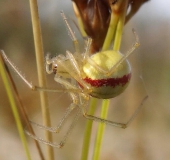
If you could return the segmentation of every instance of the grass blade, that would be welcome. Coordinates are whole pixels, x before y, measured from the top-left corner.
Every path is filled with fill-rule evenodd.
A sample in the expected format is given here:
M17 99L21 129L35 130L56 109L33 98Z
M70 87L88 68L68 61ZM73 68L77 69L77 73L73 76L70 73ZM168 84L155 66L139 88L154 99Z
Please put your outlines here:
M84 134L83 146L82 149L81 160L87 160L88 156L89 149L90 143L91 133L92 129L93 121L89 120L87 120ZM88 113L88 114L93 115L96 109L97 101L97 99L93 98L92 98L90 102L90 109Z
M5 65L4 67L4 62L2 57L0 53L0 73L6 90L11 106L12 111L16 122L20 137L26 154L27 158L27 160L31 160L31 157L29 151L28 146L24 132L23 126L22 126L20 118L17 107L15 101L13 94L13 90L12 92L11 87L10 81L6 72Z

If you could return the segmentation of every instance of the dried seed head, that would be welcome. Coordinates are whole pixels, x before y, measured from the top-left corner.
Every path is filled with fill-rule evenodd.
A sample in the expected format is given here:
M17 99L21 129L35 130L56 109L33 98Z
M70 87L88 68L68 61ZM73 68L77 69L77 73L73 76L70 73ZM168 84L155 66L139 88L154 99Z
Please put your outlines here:
M110 20L110 14L111 10L109 4L107 0L102 1L88 0L72 0L74 1L76 5L83 23L84 29L87 35L93 39L91 51L93 53L99 51L104 41L106 35Z
M122 0L73 0L74 4L74 9L77 17L80 18L83 24L84 31L85 31L87 35L93 39L91 47L91 53L95 53L101 50L101 48L104 42L109 25L110 21L111 13L113 13L116 15L121 14L124 5L121 5L126 1ZM127 16L126 23L130 20L130 19L138 10L143 3L149 1L147 0L129 0L128 3L128 7L131 6L129 12Z

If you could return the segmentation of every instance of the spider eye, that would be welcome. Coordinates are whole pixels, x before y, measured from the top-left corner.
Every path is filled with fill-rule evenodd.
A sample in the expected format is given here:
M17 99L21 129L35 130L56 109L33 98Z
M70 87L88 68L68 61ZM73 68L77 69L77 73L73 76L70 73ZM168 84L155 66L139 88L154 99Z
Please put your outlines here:
M53 66L53 73L56 74L57 72L57 65Z

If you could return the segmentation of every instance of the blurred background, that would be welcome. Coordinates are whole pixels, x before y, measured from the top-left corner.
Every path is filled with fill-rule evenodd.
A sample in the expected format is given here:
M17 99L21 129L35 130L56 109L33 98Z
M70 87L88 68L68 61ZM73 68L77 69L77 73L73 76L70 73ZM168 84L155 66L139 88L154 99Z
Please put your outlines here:
M127 129L123 129L107 126L105 130L100 160L170 160L170 61L170 10L169 12L170 1L166 0L162 1L156 0L152 0L143 5L137 13L128 23L124 29L122 42L120 51L124 53L129 49L134 41L134 36L131 28L135 28L140 39L141 45L129 59L132 66L132 70L133 74L131 82L129 86L123 94L111 100L110 108L109 112L108 119L119 122L126 122L141 102L144 96L148 95L149 99L145 103L140 113ZM9 0L1 0L0 3L1 8L0 13L0 49L4 49L8 56L19 69L33 84L37 84L37 73L30 13L29 1L25 1L17 0L13 1ZM49 51L52 55L61 54L65 54L65 50L73 51L73 46L62 19L59 12L63 10L67 17L70 19L69 22L74 29L81 45L84 52L83 39L74 25L71 19L75 19L72 7L71 1L49 0L39 0L39 9L41 22L44 50L44 55ZM0 79L0 160L11 160L26 159L25 155L6 93L1 78ZM73 132L70 136L64 148L60 149L54 149L55 153L56 159L63 160L79 160L81 155L81 150L86 119L81 117ZM42 124L41 112L39 102L39 94L30 90L15 73L11 72L25 107L31 120L36 122ZM70 105L70 100L67 94L59 94L49 93L49 110L51 114L52 126L56 126L69 103ZM61 133L54 135L54 141L59 143L72 121L72 115L71 115ZM32 158L38 160L39 158L32 139L28 136L29 146ZM89 160L90 160L93 153L93 149L98 123L94 122L92 138L91 142ZM47 75L48 86L54 88L59 87L53 79L54 75ZM38 136L43 137L43 130L35 129ZM99 100L96 115L99 115L101 100ZM40 144L45 154L45 144Z

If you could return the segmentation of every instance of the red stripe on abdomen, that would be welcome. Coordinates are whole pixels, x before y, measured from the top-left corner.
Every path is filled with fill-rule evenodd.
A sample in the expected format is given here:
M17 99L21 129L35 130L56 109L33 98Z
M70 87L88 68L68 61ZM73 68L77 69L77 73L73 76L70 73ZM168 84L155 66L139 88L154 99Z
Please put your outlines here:
M87 77L84 79L83 80L92 86L95 87L109 86L114 88L114 87L119 85L123 86L128 83L131 77L131 74L127 74L127 75L122 76L124 77L116 78L111 78L105 79L93 80Z

